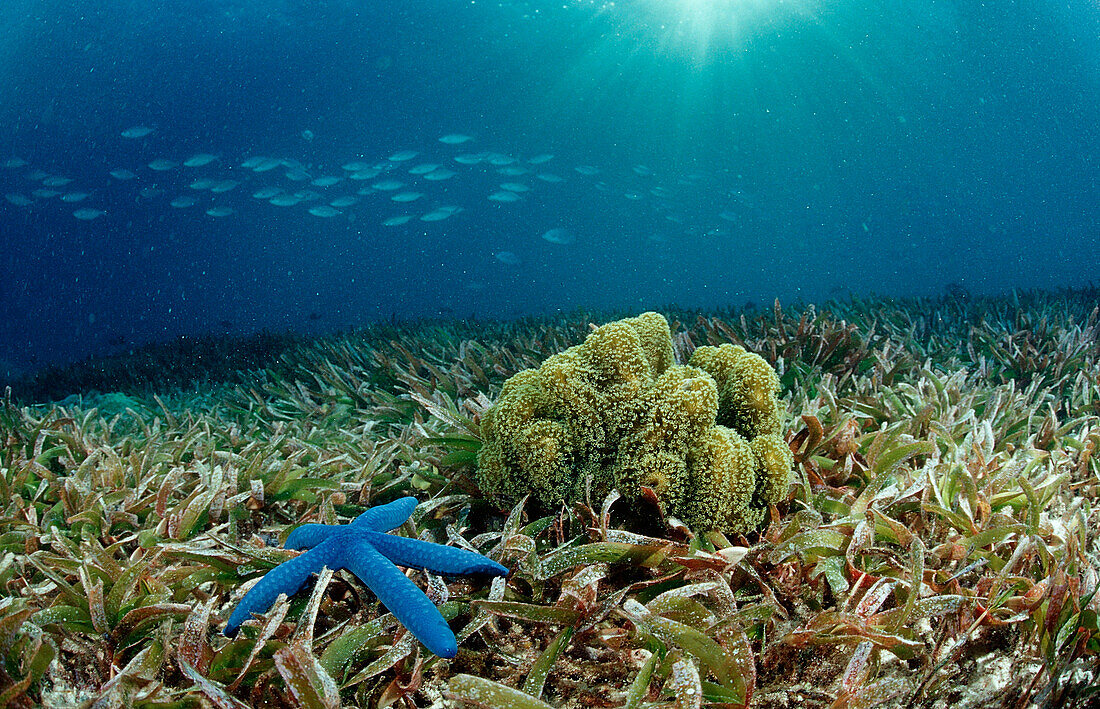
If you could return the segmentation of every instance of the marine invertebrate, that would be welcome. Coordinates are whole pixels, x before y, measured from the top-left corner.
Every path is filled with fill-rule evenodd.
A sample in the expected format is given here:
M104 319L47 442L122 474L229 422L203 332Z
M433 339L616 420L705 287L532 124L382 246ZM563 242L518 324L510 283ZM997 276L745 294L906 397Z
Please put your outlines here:
M767 506L785 497L793 458L782 437L777 374L762 358L736 346L698 347L687 366L675 364L669 325L662 315L651 312L596 328L583 343L549 358L538 368L520 372L504 383L500 396L482 420L481 432L485 442L478 456L478 479L483 490L501 503L531 491L547 505L580 498L586 489L599 496L616 487L624 495L638 497L646 486L653 489L666 510L697 528L745 532L761 523Z
M279 565L270 571L246 593L232 614L222 633L231 637L252 613L266 611L281 593L294 594L312 574L324 568L349 570L368 586L385 606L431 651L440 657L453 658L457 653L456 639L441 614L429 598L398 569L396 565L424 569L441 574L475 574L507 575L507 568L488 558L471 551L383 533L402 525L416 508L416 498L405 497L390 503L368 509L347 525L306 524L294 530L286 540L285 547L291 549L309 549L305 553Z

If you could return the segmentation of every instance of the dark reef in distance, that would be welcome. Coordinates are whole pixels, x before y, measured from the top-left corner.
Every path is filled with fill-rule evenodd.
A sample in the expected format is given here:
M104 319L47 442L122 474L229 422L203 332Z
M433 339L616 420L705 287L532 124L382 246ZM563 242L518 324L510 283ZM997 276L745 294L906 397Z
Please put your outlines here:
M114 392L138 395L159 394L206 384L235 384L246 380L241 373L267 369L276 371L293 370L297 352L341 344L369 350L401 342L405 337L417 342L426 332L440 333L449 339L476 340L486 347L509 346L518 336L550 328L571 336L574 345L588 334L588 325L636 315L638 312L578 310L554 316L534 316L510 321L468 320L421 320L372 324L354 331L318 336L286 332L262 332L241 336L217 334L179 338L168 342L144 344L122 352L90 357L73 363L53 366L0 383L0 393L10 386L13 401L28 404L60 401L70 396ZM915 320L926 316L944 320L943 312L952 313L951 322L918 322L917 337L948 327L965 340L972 329L997 321L1001 330L1010 330L1008 321L1025 309L1061 305L1085 319L1100 302L1100 288L1025 291L997 296L974 296L954 283L943 296L920 298L857 297L820 304L793 304L783 308L788 312L830 313L869 331L878 308L905 311ZM672 322L693 323L701 317L753 321L773 319L775 309L750 302L740 307L702 311L671 306L656 308ZM1025 330L1042 324L1022 322L1017 325Z

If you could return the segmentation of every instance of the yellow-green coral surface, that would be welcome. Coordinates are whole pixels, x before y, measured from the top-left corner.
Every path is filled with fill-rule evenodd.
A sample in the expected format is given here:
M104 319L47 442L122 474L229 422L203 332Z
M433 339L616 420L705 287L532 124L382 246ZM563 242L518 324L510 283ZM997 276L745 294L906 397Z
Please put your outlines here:
M481 422L484 446L479 455L478 478L483 491L504 503L529 493L549 505L593 495L602 496L613 487L629 498L641 495L643 486L653 488L666 511L699 530L749 531L763 520L768 504L785 499L793 459L782 435L776 372L760 357L734 345L698 347L687 366L676 365L668 322L661 314L650 312L594 329L584 343L548 358L539 368L521 371L505 383L500 396Z

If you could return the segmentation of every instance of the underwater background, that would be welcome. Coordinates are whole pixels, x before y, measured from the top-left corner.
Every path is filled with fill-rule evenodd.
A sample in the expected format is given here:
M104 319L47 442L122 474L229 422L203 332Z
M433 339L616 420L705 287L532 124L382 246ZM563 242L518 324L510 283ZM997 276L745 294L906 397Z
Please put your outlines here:
M56 2L5 0L0 13L0 380L59 363L188 335L331 331L394 318L507 318L581 308L638 312L655 307L711 308L876 295L894 297L1086 287L1094 283L1100 212L1100 7L1097 3L755 0L595 2L425 2L234 0Z

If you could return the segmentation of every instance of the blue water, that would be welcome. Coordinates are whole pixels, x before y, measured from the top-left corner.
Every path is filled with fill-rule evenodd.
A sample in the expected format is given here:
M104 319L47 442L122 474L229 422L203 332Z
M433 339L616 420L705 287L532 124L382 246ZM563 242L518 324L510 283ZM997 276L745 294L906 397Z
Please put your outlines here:
M580 307L630 309L824 299L852 294L931 295L954 283L976 294L1095 283L1100 212L1100 6L1095 2L876 0L635 0L615 3L349 0L4 0L0 7L0 163L19 157L27 166L0 169L0 195L24 195L31 205L0 201L0 375L186 334L284 329L321 332L396 317L508 317ZM343 176L349 160L377 163L425 197L403 206L382 193L355 195L375 179L320 188L240 167L249 156L284 157L312 176ZM251 194L267 185L319 194L295 207L274 207ZM155 172L146 166L154 159L182 160L203 151L220 156L211 166ZM73 180L58 192L88 192L79 204L41 195L43 173ZM313 216L308 209L349 194L361 200L331 219ZM459 174L430 183L406 171L422 162L440 163ZM241 186L223 195L188 188L196 177L238 180ZM514 157L527 174L501 176L485 155ZM529 187L514 203L487 200L505 181ZM462 210L439 222L418 219L438 205ZM470 143L449 146L436 139L452 132L472 136ZM550 243L541 234L565 228L573 243ZM174 209L168 203L183 194L200 200L194 208ZM414 216L406 226L383 227L382 220L401 213ZM410 163L386 160L399 149L419 152ZM143 139L121 137L134 125L155 129ZM209 217L204 210L220 204L235 210L226 218ZM82 207L104 212L89 222L73 217ZM130 182L108 176L117 167L138 173ZM484 161L464 167L453 156L473 153ZM555 155L544 164L526 162L539 153ZM541 180L540 171L565 178L560 184ZM597 175L581 175L576 166L599 167Z

